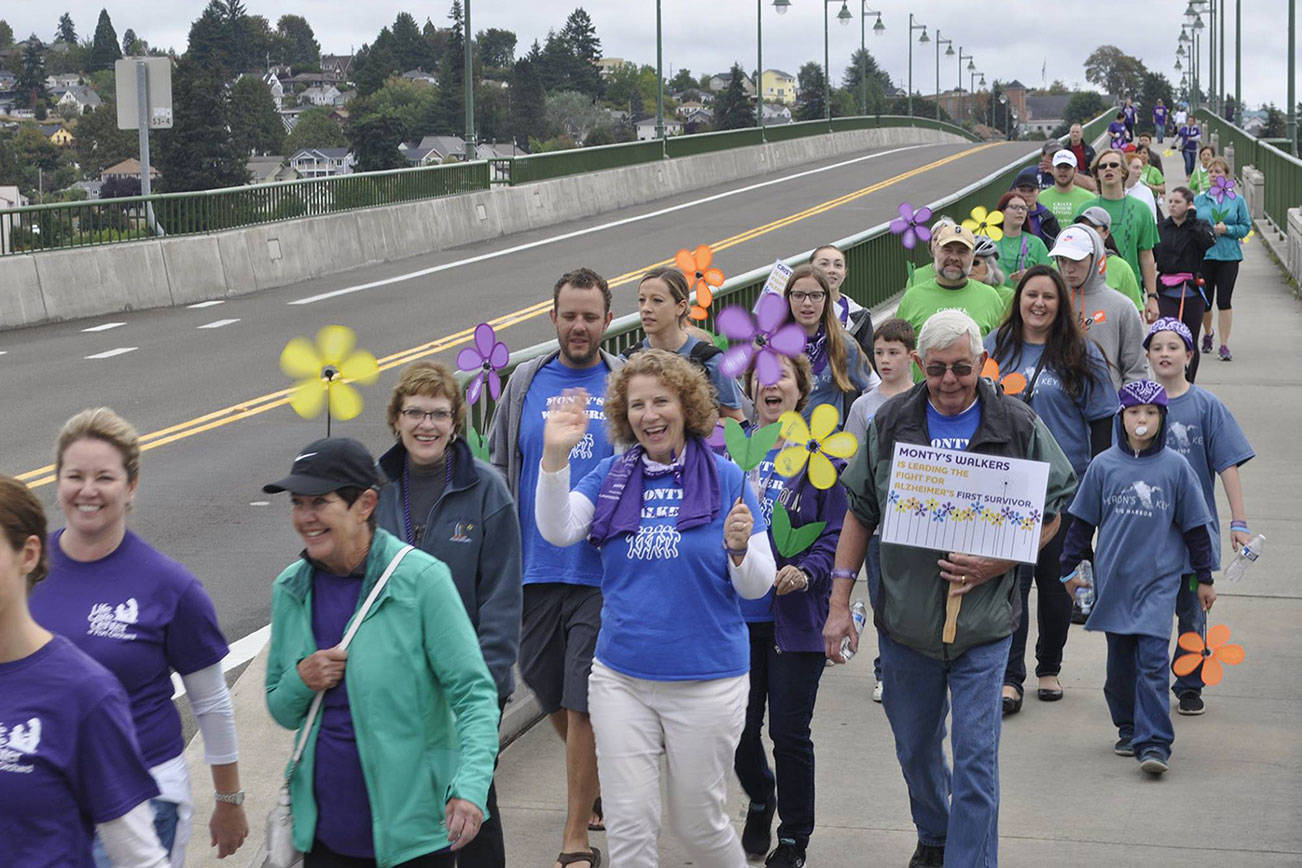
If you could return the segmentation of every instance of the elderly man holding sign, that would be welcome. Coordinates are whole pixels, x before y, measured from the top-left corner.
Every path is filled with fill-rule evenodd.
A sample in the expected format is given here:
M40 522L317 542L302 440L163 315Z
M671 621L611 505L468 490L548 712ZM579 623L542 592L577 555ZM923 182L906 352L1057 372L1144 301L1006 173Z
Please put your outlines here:
M835 558L834 585L824 634L827 656L838 663L843 638L857 651L857 636L850 622L850 593L874 529L883 528L881 592L873 603L885 684L883 703L895 737L897 754L908 788L919 842L909 866L995 865L997 861L998 751L1001 722L1001 688L1011 635L1021 615L1015 561L994 554L1033 551L1052 538L1076 485L1072 466L1047 429L1022 400L999 392L980 376L986 359L977 324L962 311L944 310L930 317L920 332L914 358L927 380L882 406L871 421L864 446L842 475L849 505ZM954 773L946 766L942 743L952 702ZM1029 546L1013 544L1025 533L1039 533ZM921 530L913 519L924 514L935 526ZM907 501L912 501L906 521L895 518Z

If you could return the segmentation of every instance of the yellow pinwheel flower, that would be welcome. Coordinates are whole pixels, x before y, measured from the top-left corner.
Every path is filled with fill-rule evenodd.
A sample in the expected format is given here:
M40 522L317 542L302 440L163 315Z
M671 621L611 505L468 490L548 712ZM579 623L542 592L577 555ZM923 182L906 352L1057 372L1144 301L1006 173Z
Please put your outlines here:
M836 482L837 472L829 457L847 459L854 455L858 448L857 438L849 432L838 432L839 412L834 405L820 404L813 411L809 426L798 413L789 410L779 418L782 436L788 445L776 456L775 467L780 474L794 478L808 463L810 480L817 489L828 489Z
M962 221L962 226L977 235L984 235L995 241L1001 240L1003 236L1003 230L1000 228L1004 220L1003 212L997 210L989 211L984 206L976 206L970 213L970 217Z
M314 418L327 406L330 419L349 420L360 414L363 404L360 394L349 382L370 385L378 379L379 369L375 355L355 348L356 337L353 331L345 326L331 325L322 328L317 334L314 343L300 336L289 341L281 352L279 365L283 373L298 381L291 398L291 406L302 418Z

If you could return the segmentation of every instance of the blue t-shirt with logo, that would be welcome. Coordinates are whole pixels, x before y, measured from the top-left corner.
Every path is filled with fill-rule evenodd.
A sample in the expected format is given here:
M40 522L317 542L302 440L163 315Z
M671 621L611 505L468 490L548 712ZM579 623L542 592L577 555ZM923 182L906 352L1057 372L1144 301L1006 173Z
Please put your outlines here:
M141 755L123 687L112 674L58 634L37 651L21 659L0 664L0 864L18 866L93 866L91 851L95 825L121 817L159 792Z
M1255 455L1241 428L1226 406L1212 393L1191 384L1186 394L1169 400L1166 424L1166 447L1184 457L1194 471L1211 518L1212 534L1213 569L1219 570L1221 552L1220 530L1214 491L1214 477L1228 468L1244 464ZM1185 573L1193 572L1186 558Z
M758 498L760 514L766 526L771 526L774 507L791 480L776 471L775 460L782 447L776 447L769 451L761 462L750 474L750 481ZM756 600L740 599L741 609L744 619L748 622L773 622L775 618L774 605L775 591L771 588L764 597Z
M719 405L724 408L739 409L743 407L742 390L736 378L726 376L720 369L724 354L718 353L707 360L704 365L708 377L716 392ZM691 351L703 341L693 335L688 335L686 342L675 353L691 361ZM643 340L642 347L650 347L649 340Z
M68 557L58 545L62 530L50 534L48 545L50 572L48 578L37 586L29 600L32 616L47 630L67 637L79 648L114 674L126 690L142 755L151 767L180 755L184 749L180 717L173 702L172 670L184 676L219 663L229 652L212 603L199 581L181 564L161 554L129 530L116 550L98 561L80 562Z
M1036 381L1030 405L1041 418L1069 460L1079 479L1091 459L1090 422L1113 417L1118 410L1118 399L1112 388L1105 360L1096 344L1087 340L1087 359L1094 371L1095 377L1087 380L1080 396L1074 398L1064 389L1057 372L1045 365ZM1022 374L1029 385L1044 351L1044 344L1023 343L1017 358L996 358L1002 376L1015 372ZM985 339L985 347L994 359L995 333Z
M968 408L953 417L939 413L928 400L926 407L926 419L931 447L955 450L966 450L980 422L981 416L980 401L976 401Z
M604 403L608 368L600 363L588 368L574 369L563 364L558 357L539 369L530 385L524 400L518 446L522 459L517 502L522 536L523 584L560 583L601 587L603 569L598 551L586 543L560 548L548 543L539 533L534 518L534 501L543 449L543 430L549 406L560 399L565 390L582 388L588 392L588 431L570 453L571 480L581 480L604 459L610 457L613 451L607 437Z
M729 574L727 553L723 546L724 519L739 496L754 515L753 534L767 531L759 502L739 467L723 456L711 455L717 466L721 507L712 521L680 533L676 522L684 491L672 474L645 479L639 531L608 540L599 551L604 570L602 619L594 657L605 665L628 676L656 681L705 680L739 676L749 671L749 637ZM581 479L574 489L595 504L614 459L610 457Z
M1116 444L1091 460L1068 512L1098 529L1094 565L1097 599L1086 625L1086 629L1131 635L1147 635L1165 639L1170 636L1177 595L1187 553L1182 533L1212 521L1193 470L1181 456L1168 448L1138 459Z

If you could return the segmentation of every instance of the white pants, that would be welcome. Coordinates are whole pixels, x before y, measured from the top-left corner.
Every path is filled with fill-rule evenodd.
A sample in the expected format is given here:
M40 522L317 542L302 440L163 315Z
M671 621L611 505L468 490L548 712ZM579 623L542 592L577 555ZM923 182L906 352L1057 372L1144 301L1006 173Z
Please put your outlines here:
M594 730L607 838L613 868L655 868L658 864L658 839L661 811L660 788L660 757L665 756L669 823L697 868L746 868L746 858L726 811L727 786L744 721L749 685L747 675L712 680L671 682L644 680L623 675L594 660L589 681L589 709Z

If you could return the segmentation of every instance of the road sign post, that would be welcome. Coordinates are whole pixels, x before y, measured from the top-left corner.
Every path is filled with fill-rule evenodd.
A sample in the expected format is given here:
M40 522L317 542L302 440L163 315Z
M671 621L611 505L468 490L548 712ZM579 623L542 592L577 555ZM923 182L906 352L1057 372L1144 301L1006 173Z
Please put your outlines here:
M137 57L118 60L115 64L117 114L118 128L124 130L137 129L139 136L140 189L142 196L148 197L152 193L149 136L150 129L170 129L173 125L170 58ZM154 234L163 234L156 222L151 203L145 201L147 224Z

